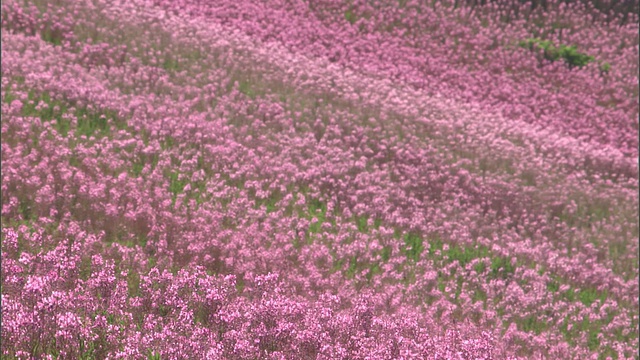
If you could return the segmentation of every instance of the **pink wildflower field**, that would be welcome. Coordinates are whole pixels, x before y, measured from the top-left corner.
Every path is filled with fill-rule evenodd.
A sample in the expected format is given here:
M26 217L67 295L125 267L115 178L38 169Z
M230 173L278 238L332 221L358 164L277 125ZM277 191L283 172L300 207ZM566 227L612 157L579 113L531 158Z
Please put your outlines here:
M625 1L627 8L603 10L610 1L542 1L326 0L7 0L2 2L1 159L1 359L638 359L639 296L638 193L639 40L638 1Z

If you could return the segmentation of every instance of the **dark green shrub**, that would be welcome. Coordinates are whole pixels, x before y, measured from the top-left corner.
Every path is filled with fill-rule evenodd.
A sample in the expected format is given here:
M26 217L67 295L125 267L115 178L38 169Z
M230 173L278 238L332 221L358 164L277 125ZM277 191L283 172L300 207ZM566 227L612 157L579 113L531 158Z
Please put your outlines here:
M580 67L584 66L590 62L595 60L594 56L590 56L583 53L578 53L576 46L566 46L562 45L559 50L559 56L563 58L567 63L571 67Z
M582 67L590 62L595 61L594 57L578 51L576 45L561 45L557 46L548 40L542 40L538 38L531 38L517 43L521 47L526 48L532 51L538 49L543 51L543 55L545 59L553 62L562 59L565 61L570 68L578 67ZM605 62L601 66L601 71L608 72L611 65Z

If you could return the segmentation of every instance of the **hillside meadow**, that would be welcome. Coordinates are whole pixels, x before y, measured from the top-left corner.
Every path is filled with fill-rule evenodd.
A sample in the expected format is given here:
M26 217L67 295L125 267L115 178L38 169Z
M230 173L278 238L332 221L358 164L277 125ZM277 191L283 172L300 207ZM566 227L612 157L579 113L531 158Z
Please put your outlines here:
M590 1L496 1L174 0L6 0L1 5L2 46L1 113L1 257L1 359L638 359L639 300L638 185L639 50L638 15L622 5L594 7Z

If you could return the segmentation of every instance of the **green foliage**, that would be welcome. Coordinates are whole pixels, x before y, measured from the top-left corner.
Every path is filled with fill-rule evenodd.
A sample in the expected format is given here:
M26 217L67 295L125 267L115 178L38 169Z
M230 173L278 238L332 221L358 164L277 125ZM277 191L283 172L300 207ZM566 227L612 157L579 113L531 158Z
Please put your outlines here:
M29 101L22 105L22 116L31 116L40 118L43 121L55 121L55 128L61 135L66 137L73 126L68 118L63 116L69 107L67 102L52 99L49 93L45 92L39 94L32 91L28 94ZM74 132L79 136L83 135L87 137L101 137L109 135L113 126L118 129L125 129L127 125L126 122L119 118L115 112L107 109L90 109L87 106L75 108L73 114L77 121L77 125ZM12 95L5 95L5 101L12 99ZM42 103L46 106L39 108L37 105Z
M479 274L483 274L486 270L486 266L484 262L480 262L474 265L474 270Z
M559 55L558 49L554 46L552 42L548 40L542 40L538 38L531 38L519 42L519 46L526 48L532 51L537 48L544 50L544 55L547 60L553 61L557 60L560 56Z
M55 120L56 122L55 129L64 136L67 135L69 128L69 120L61 116L67 112L67 105L58 101L52 101L48 93L37 94L31 90L28 95L28 102L24 103L22 109L22 116L31 116L40 118L43 121L50 121ZM48 105L43 108L38 109L38 105L42 102ZM54 112L54 107L59 106L59 110Z
M78 127L76 133L79 135L84 135L88 137L92 136L97 132L103 134L109 131L109 126L107 118L103 115L91 114L89 116L85 116L78 119Z
M240 274L236 276L236 289L240 295L241 294L244 292L245 284L244 273L240 273Z
M492 258L491 265L491 277L499 277L506 278L515 272L515 268L512 264L511 266L511 262L508 258L500 256Z
M266 203L265 205L266 209L266 213L268 214L273 212L276 211L276 205L279 200L278 200L274 198L269 198Z
M585 306L590 307L593 302L597 299L598 299L600 295L596 289L592 288L585 288L587 289L580 290L577 295L578 295L578 298Z
M448 256L450 261L458 261L460 265L460 266L464 267L469 260L470 262L470 252L466 252L465 249L459 247L455 245L452 245L447 252L447 256Z
M171 192L172 196L172 205L175 205L175 202L178 194L182 193L183 190L187 183L186 179L179 180L179 173L177 172L170 172L169 175L169 191Z
M547 328L546 322L538 321L534 315L516 321L518 328L522 331L533 332L538 335Z
M164 60L162 64L162 68L168 71L176 71L180 69L180 65L178 61L175 59L171 57L167 56Z
M147 357L148 360L161 360L161 354L155 352L149 351Z
M239 91L252 99L255 99L256 95L256 93L249 82L244 80L239 82Z
M337 259L335 254L334 257L334 261L332 266L331 271L332 274L337 272L341 270L343 266L344 262L344 259L342 258Z
M95 343L90 341L87 345L83 339L80 339L79 344L79 351L80 355L79 359L86 360L91 360L96 358L96 350ZM58 356L54 354L50 354L55 356L56 357Z
M88 280L92 273L91 262L91 257L87 256L83 256L81 259L80 265L78 266L79 270L79 278L85 281Z
M117 243L121 245L125 246L129 248L134 248L138 245L145 246L147 240L145 236L139 236L133 235L124 228L119 228L114 231L110 230L106 231L105 236L105 242L110 245L113 243Z
M600 347L600 341L598 338L599 331L595 330L590 330L588 333L587 341L587 345L590 351L594 351Z
M171 308L168 306L161 304L158 308L158 314L163 318L167 316L171 313Z
M449 248L447 255L450 261L459 261L460 266L464 267L470 262L474 259L485 257L488 253L488 249L484 247L461 247L454 245ZM482 263L477 265L476 271L480 273L484 272L484 264Z
M132 269L128 271L127 275L127 279L128 291L129 297L135 297L139 296L140 292L140 284L141 280L140 276L138 272Z
M480 301L484 303L485 303L488 297L487 296L486 292L485 292L481 289L477 289L473 292L472 301L474 303Z
M349 266L345 274L348 279L353 279L355 276L358 264L357 260L357 256L352 256L351 260L350 258Z
M611 358L615 360L619 358L618 352L609 346L605 346L601 351L598 356L598 360L606 360L607 358Z
M160 157L156 154L154 154L149 157L143 155L139 155L138 158L132 161L132 167L129 173L134 177L139 177L146 164L150 164L152 172L157 165Z
M62 44L63 36L61 31L57 29L53 29L49 26L47 26L43 31L41 34L41 38L46 42L50 43L56 46L58 46Z
M412 260L416 262L420 259L420 256L424 249L423 245L423 241L422 237L418 234L413 232L410 232L404 235L404 240L407 247L405 251L407 258Z
M571 333L568 329L569 321L569 314L568 316L567 314L561 324L560 322L559 328L560 332L564 337L567 342L572 347L575 343L572 336L571 337Z
M573 302L579 299L585 306L590 307L595 301L599 299L603 303L607 300L608 294L606 291L600 292L597 289L589 287L578 291L572 288L563 293L563 297L569 302ZM552 286L553 291L558 291L559 287L558 283L555 280L547 285L548 289Z
M437 286L440 292L444 293L446 288L446 284L444 275L443 273L439 271L438 273L437 282Z
M272 195L265 199L260 199L255 201L260 205L264 205L265 206L265 210L267 214L274 212L277 210L277 204L281 199L282 197L278 194L272 194ZM310 227L310 231L312 231L311 226Z
M344 14L345 19L351 24L353 24L357 21L357 17L356 16L351 10L347 10Z
M430 240L429 245L429 255L435 255L435 252L439 250L440 252L443 248L443 243L441 239L437 236Z
M563 295L565 299L569 302L574 302L576 299L576 294L574 289L572 288L568 289Z
M576 45L562 45L557 46L548 40L542 40L538 38L529 38L529 39L518 42L519 47L527 48L532 51L536 49L542 50L544 58L550 61L556 61L560 59L564 60L570 68L578 67L582 67L595 60L595 58L584 53L578 52ZM606 62L606 71L610 70L610 65Z
M392 250L390 246L385 246L381 251L381 257L382 261L386 262L389 260L392 253Z
M168 136L164 139L164 140L160 142L161 148L163 151L168 149L172 148L175 142L175 141L172 137Z
M590 223L599 222L606 219L610 217L611 213L611 201L606 199L600 198L595 198L593 199L585 200L578 202L576 212L576 214L578 217L586 219Z
M2 91L4 95L3 98L3 102L9 104L15 99L15 97L12 92L8 87L6 90L4 88Z
M464 281L464 277L459 275L456 281L456 286L455 299L457 302L459 298L462 291L462 289Z
M309 225L309 233L320 233L322 224L326 221L326 217L327 207L324 203L317 199L310 199L308 202L308 214L305 215L309 219L317 218L317 222L313 223Z
M70 166L78 168L81 166L81 162L76 154L71 154L68 162Z
M622 241L611 241L609 244L609 256L613 259L618 259L619 256L625 254L627 250L627 246L626 242Z
M374 276L382 273L382 271L379 264L374 264L370 266L369 271L366 276L368 281L372 281L371 280Z
M32 205L33 205L31 201L24 200L20 200L22 201L19 201L18 210L19 214L23 217L21 218L26 221L35 220L35 215L32 210Z
M138 177L141 173L144 167L144 162L140 161L135 161L132 166L131 175L135 177Z
M362 233L367 233L368 231L368 224L367 226L368 219L366 216L362 216L360 217L356 217L356 223L358 231L359 231Z
M594 57L577 51L577 47L572 45L573 46L561 46L559 50L559 56L565 60L569 65L571 67L580 67L584 66L590 62L594 61L595 59Z

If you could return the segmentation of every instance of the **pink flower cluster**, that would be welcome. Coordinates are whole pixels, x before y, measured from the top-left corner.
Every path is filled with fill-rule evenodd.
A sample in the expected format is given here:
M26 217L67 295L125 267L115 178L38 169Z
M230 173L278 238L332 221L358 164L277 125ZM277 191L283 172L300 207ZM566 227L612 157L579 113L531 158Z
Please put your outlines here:
M365 294L353 300L353 305L347 306L334 295L327 294L314 301L300 297L285 296L286 292L277 275L269 274L245 279L246 288L241 297L236 289L236 276L210 276L199 266L173 273L154 268L134 281L139 283L136 297L130 297L132 275L126 271L117 272L114 260L95 254L86 266L80 261L81 247L66 241L39 257L22 256L17 262L5 256L3 262L4 270L9 274L7 294L16 295L17 288L21 288L20 299L3 295L3 338L6 343L3 349L18 357L46 353L64 358L80 358L88 355L98 358L145 358L151 353L159 353L168 358L250 359L255 358L364 358L368 356L391 358L437 355L447 357L466 358L464 354L490 355L493 345L491 334L484 332L478 340L461 340L459 330L448 331L445 336L429 334L417 319L373 315L373 307ZM4 233L8 241L16 241L17 233L11 230ZM83 266L90 267L91 274L84 280Z
M277 42L289 50L325 59L355 71L396 81L431 94L437 93L467 103L479 103L482 109L503 114L510 119L538 125L581 139L612 146L629 155L638 155L638 86L635 75L638 71L637 54L638 38L637 14L630 14L634 20L627 26L595 24L586 13L583 2L550 1L553 11L514 18L515 14L528 12L529 4L514 5L513 1L493 1L484 9L469 7L452 8L437 1L428 6L417 1L402 1L402 6L392 3L371 4L366 1L326 1L308 6L287 1L246 2L218 1L214 3L190 0L155 0L154 4L230 26L264 42ZM579 46L580 50L597 57L599 61L613 64L607 75L603 76L595 62L582 71L575 71L561 63L547 64L524 49L513 50L518 42L537 36L556 42ZM506 24L499 19L514 19Z
M308 359L631 358L638 352L638 63L638 16L625 25L589 21L590 9L551 0L549 12L530 12L498 2L478 8L411 2L371 6L367 2L217 1L56 1L5 1L2 6L2 358L243 359ZM612 66L606 73L595 63L572 69L516 45L534 36L574 45Z

